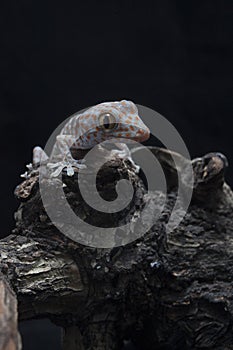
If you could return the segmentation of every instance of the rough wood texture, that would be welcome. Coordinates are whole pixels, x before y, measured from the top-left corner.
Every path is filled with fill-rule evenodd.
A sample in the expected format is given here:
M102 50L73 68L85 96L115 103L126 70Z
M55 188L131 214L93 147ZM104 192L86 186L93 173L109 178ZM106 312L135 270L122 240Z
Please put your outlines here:
M17 296L19 305L19 318L26 319L45 316L64 328L64 336L63 345L65 350L118 350L122 348L123 340L130 338L139 349L233 349L233 193L224 181L224 173L227 163L225 157L217 153L212 153L193 161L195 180L193 198L187 214L177 229L166 235L165 227L176 198L177 174L169 151L154 147L153 151L162 164L168 183L168 192L166 205L161 216L145 236L130 244L112 249L99 249L83 246L70 240L60 233L50 222L42 205L38 189L36 168L30 181L27 180L17 188L16 193L22 202L16 214L16 228L12 235L0 241L1 259L0 263L1 271L12 286ZM126 221L142 209L147 202L153 216L155 199L158 206L165 194L158 192L147 194L143 181L135 174L127 163L116 160L105 165L97 181L99 191L104 198L113 199L115 195L115 185L121 177L130 179L135 190L134 199L126 212L111 215L111 225ZM78 189L76 176L72 181L64 175L64 181L67 185L66 195L73 210L81 217L100 225L106 222L106 215L95 216L94 211L83 203ZM180 168L183 184L190 186L185 170L188 161L179 155L174 155L180 159Z
M0 350L21 350L21 342L20 337L18 333L17 316L17 300L15 295L3 276L0 274Z

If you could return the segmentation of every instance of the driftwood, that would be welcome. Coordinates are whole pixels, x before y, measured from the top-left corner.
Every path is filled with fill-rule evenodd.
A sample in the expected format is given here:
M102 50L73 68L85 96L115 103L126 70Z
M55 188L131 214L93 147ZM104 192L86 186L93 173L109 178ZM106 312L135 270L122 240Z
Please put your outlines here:
M185 218L173 232L166 233L165 224L168 220L176 198L177 174L169 151L157 148L152 149L164 169L168 185L167 201L163 213L146 235L132 243L110 249L92 248L74 242L61 233L49 220L41 202L36 168L31 173L31 177L18 186L15 192L21 203L15 215L16 227L11 235L0 241L1 258L0 263L2 275L0 289L0 350L20 349L20 342L17 332L16 294L20 320L47 317L64 329L63 350L104 350L122 350L124 340L131 339L138 349L233 349L233 194L224 180L224 172L227 166L225 157L217 153L212 153L192 161L195 180L192 201ZM142 177L135 174L128 163L116 159L106 164L97 180L98 189L103 197L110 200L115 198L115 185L120 178L128 178L133 185L135 192L133 200L126 212L117 213L106 217L105 214L95 215L95 211L83 203L77 185L77 174L71 179L64 174L63 180L66 185L65 192L71 206L78 215L100 226L106 222L117 225L141 210L145 203L151 203L151 212L153 216L153 204L155 197L158 202L165 194L158 191L148 194ZM174 155L180 159L182 180L187 186L189 185L185 170L188 161L179 155Z

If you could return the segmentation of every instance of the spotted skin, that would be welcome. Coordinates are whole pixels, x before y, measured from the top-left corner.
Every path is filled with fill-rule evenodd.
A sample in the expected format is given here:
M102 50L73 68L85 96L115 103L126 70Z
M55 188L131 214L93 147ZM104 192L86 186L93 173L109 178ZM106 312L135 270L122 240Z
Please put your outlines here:
M80 114L74 115L65 125L57 139L50 157L50 164L52 168L57 168L53 174L57 177L63 168L67 168L67 173L71 176L74 174L73 167L81 168L85 167L80 160L74 160L71 153L70 149L85 150L90 149L104 141L109 139L116 138L122 142L127 143L131 140L142 142L149 138L150 132L148 128L138 115L138 109L134 103L126 100L112 102L105 102L92 107ZM127 146L121 143L117 144L117 148L121 150L117 153L123 158L127 158L132 160ZM39 155L39 149L37 146L34 150L35 156L33 160L34 163L38 162L39 157L46 158L41 148L41 155ZM57 159L57 163L53 160Z

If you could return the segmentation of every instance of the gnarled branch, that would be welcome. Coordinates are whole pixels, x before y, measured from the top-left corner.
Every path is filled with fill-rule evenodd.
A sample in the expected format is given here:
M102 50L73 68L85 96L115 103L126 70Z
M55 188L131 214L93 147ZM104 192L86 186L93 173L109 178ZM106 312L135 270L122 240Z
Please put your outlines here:
M13 234L0 241L1 260L0 265L3 274L17 295L20 319L28 319L45 315L64 328L64 349L97 349L120 350L124 339L130 339L142 349L160 348L173 349L233 349L233 224L233 193L224 181L224 172L227 166L225 157L217 153L212 153L192 161L194 172L194 188L192 202L184 219L174 231L168 233L165 228L176 200L177 188L177 171L181 173L182 184L188 188L190 184L186 169L189 161L177 154L158 148L152 148L153 152L162 165L168 184L167 200L161 216L156 220L151 228L144 236L129 244L109 249L87 247L71 240L59 232L49 219L41 201L38 183L38 171L34 169L30 178L18 186L15 193L22 202L16 214L16 227ZM165 194L158 191L147 193L145 185L139 176L135 174L128 163L116 159L104 166L97 180L97 187L102 197L111 200L116 197L115 186L121 177L130 179L135 191L133 201L125 211L111 215L108 219L113 226L121 224L139 214L147 203L151 217L163 202ZM100 226L106 222L105 214L96 214L94 210L84 203L78 188L77 175L70 179L63 173L63 181L66 185L65 192L71 207L79 217ZM177 157L179 168L174 165L173 157ZM120 231L116 229L116 235L121 238Z

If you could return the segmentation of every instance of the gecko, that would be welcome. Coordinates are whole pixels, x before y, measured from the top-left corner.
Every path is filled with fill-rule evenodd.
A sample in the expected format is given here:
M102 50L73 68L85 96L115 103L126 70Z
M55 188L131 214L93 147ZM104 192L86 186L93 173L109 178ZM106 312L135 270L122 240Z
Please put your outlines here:
M82 158L78 159L74 158L71 150L82 151L87 151L107 140L116 139L120 141L113 144L117 149L112 153L123 159L129 159L138 172L139 167L132 160L127 143L131 140L142 142L148 139L150 135L150 131L139 116L137 107L132 101L122 100L123 101L105 102L101 103L89 108L82 113L74 114L64 126L60 133L56 138L56 142L49 158L40 146L33 147L33 164L39 164L44 160L48 161L47 166L54 170L51 176L57 177L65 168L68 176L74 176L74 168L85 169L85 162Z

